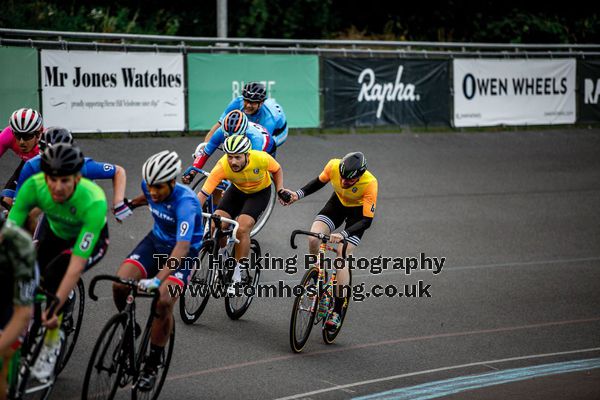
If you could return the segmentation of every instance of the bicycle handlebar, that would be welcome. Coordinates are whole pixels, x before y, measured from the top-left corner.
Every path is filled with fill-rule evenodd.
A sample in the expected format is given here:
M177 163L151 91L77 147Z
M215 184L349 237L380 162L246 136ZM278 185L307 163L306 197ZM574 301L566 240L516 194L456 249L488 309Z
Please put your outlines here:
M203 212L203 214L202 212L203 217L208 218L216 222L214 223L219 223L224 222L232 224L234 227L232 231L232 238L234 239L235 243L239 243L239 240L237 238L237 231L239 227L239 223L235 220L224 217L217 214L211 214Z
M98 297L95 293L95 287L97 282L106 280L122 284L130 287L134 289L138 289L138 281L131 279L123 279L119 277L111 275L96 275L92 280L90 284L89 295L92 300L97 301ZM161 294L157 289L153 294L147 294L143 292L138 292L137 296L146 297L158 298Z
M297 245L295 243L295 238L298 234L310 236L317 238L323 243L326 243L330 241L330 236L322 233L318 233L309 231L298 230L294 230L291 235L290 244L293 249L297 249ZM347 253L346 255L347 247L348 243L346 238L343 238L342 241L343 245L342 250L342 256L345 260Z

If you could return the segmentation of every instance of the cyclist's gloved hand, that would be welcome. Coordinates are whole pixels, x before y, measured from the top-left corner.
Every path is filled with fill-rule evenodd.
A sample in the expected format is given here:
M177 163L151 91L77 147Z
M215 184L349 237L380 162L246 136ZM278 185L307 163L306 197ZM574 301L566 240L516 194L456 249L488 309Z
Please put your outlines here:
M115 205L113 209L113 213L118 222L121 222L134 213L130 207L130 202L125 197L124 201L121 202Z
M193 180L197 173L197 171L193 170L192 169L189 173L182 176L182 181L184 184L188 184Z
M298 200L298 196L293 192L290 191L286 189L280 189L277 193L279 198L282 205L288 205Z
M161 283L160 279L156 277L149 279L143 279L138 282L138 287L142 290L149 292L153 291L159 288Z

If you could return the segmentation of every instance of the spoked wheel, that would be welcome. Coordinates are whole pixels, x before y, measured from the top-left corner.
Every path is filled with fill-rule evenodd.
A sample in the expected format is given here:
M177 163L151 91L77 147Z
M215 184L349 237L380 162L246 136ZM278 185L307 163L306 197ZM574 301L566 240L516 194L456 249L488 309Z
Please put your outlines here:
M276 194L275 185L273 181L271 184L271 191L269 201L267 207L259 217L252 230L251 229L250 237L254 237L265 225L267 221L272 213L276 200Z
M335 339L341 330L349 305L351 297L351 293L347 293L342 310L340 324L337 329L333 330L328 330L324 322L322 332L323 339L326 344L332 344ZM349 271L350 275L350 283L347 287L352 287L351 284L352 279L351 278L351 271Z
M247 271L248 277L243 292L240 296L231 297L227 296L225 298L225 308L228 316L234 320L239 319L248 309L256 293L260 277L260 268L256 265L250 265ZM249 255L249 259L252 260L255 256L257 260L261 255L261 250L259 244L255 239L251 239L250 253L254 253L256 256Z
M190 281L184 293L179 300L180 315L183 322L187 324L193 324L200 316L204 310L211 295L210 288L214 271L210 264L209 255L213 253L214 241L209 240L204 242L199 254L200 264L198 268L193 270Z
M82 393L82 399L113 399L119 386L124 370L126 360L129 356L125 350L127 337L126 336L126 329L127 315L123 313L114 316L108 321L101 332L92 352L85 375Z
M317 311L319 298L316 291L318 287L318 269L312 266L305 274L302 280L301 284L304 289L302 294L295 298L291 316L290 331L290 344L293 352L298 353L302 351L310 335L314 322ZM312 290L306 289L312 286Z
M48 383L41 383L31 376L31 371L43 347L46 330L37 323L37 328L32 329L29 334L32 335L26 340L30 341L24 346L18 370L17 383L16 390L11 398L23 398L40 400L44 400L48 398L54 384L54 376Z
M137 388L135 382L132 388L132 400L156 400L159 396L167 375L169 368L173 351L175 338L175 322L173 319L173 328L170 336L161 356L161 359L158 368L157 379L155 384L151 391L142 391ZM136 368L139 372L137 377L134 379L139 379L145 365L146 360L150 353L151 344L150 339L150 329L147 329L144 333L143 339L140 344L136 362Z
M61 329L64 333L64 340L63 345L56 369L56 375L60 374L66 365L75 347L81 327L85 304L85 288L82 280L80 278L77 285L71 293L63 309L63 318L61 326Z

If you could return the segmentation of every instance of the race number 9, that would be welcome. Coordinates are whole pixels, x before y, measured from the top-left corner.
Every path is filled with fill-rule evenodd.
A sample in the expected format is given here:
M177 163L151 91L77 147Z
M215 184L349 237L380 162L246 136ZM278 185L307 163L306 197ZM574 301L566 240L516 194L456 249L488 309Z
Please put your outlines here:
M180 225L180 236L182 237L186 235L189 229L189 225L187 221L182 221Z

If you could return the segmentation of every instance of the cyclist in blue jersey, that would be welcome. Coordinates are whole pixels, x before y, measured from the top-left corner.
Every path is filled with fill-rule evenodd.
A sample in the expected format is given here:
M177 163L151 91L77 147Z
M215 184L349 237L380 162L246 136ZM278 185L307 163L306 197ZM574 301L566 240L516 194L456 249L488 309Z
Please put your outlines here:
M88 157L85 157L83 166L80 172L83 177L91 180L104 179L109 179L113 180L113 213L118 221L121 222L133 213L125 201L126 175L124 168L118 165L96 161ZM69 130L61 127L51 127L46 130L39 142L40 154L44 151L47 146L51 146L60 143L66 143L73 144L73 136ZM24 183L29 177L41 172L41 156L37 155L25 163L18 178L16 190L11 196L14 198Z
M232 110L243 110L251 122L257 123L264 127L273 137L277 147L280 147L286 141L288 133L287 121L283 109L273 98L266 99L266 90L265 85L259 82L249 82L244 87L242 91L242 96L238 96L229 103L219 120L211 129L205 138L205 142L208 142L212 135L222 124L225 116Z
M192 258L196 258L202 244L203 226L200 202L193 191L187 186L175 182L181 170L181 161L176 153L165 150L150 157L143 165L142 194L131 201L132 206L148 205L154 220L154 227L122 263L118 271L118 276L125 279L134 279L139 281L138 286L145 291L160 290L160 297L155 310L157 316L153 322L151 336L151 350L141 377L137 384L138 390L149 391L155 386L158 366L173 327L172 309L178 297L170 297L168 285L186 286L193 265L189 265ZM129 288L119 284L113 284L114 301L119 311L124 309ZM141 333L141 329L136 328L136 334Z
M264 151L274 156L276 148L275 143L271 136L265 128L257 124L248 121L246 114L239 110L232 110L226 116L223 121L223 125L217 129L205 146L198 146L204 148L197 151L193 166L197 168L203 168L207 160L219 146L223 144L226 138L232 135L243 135L249 137L253 150L257 150ZM182 182L187 184L192 181L196 171L192 171L182 178Z

